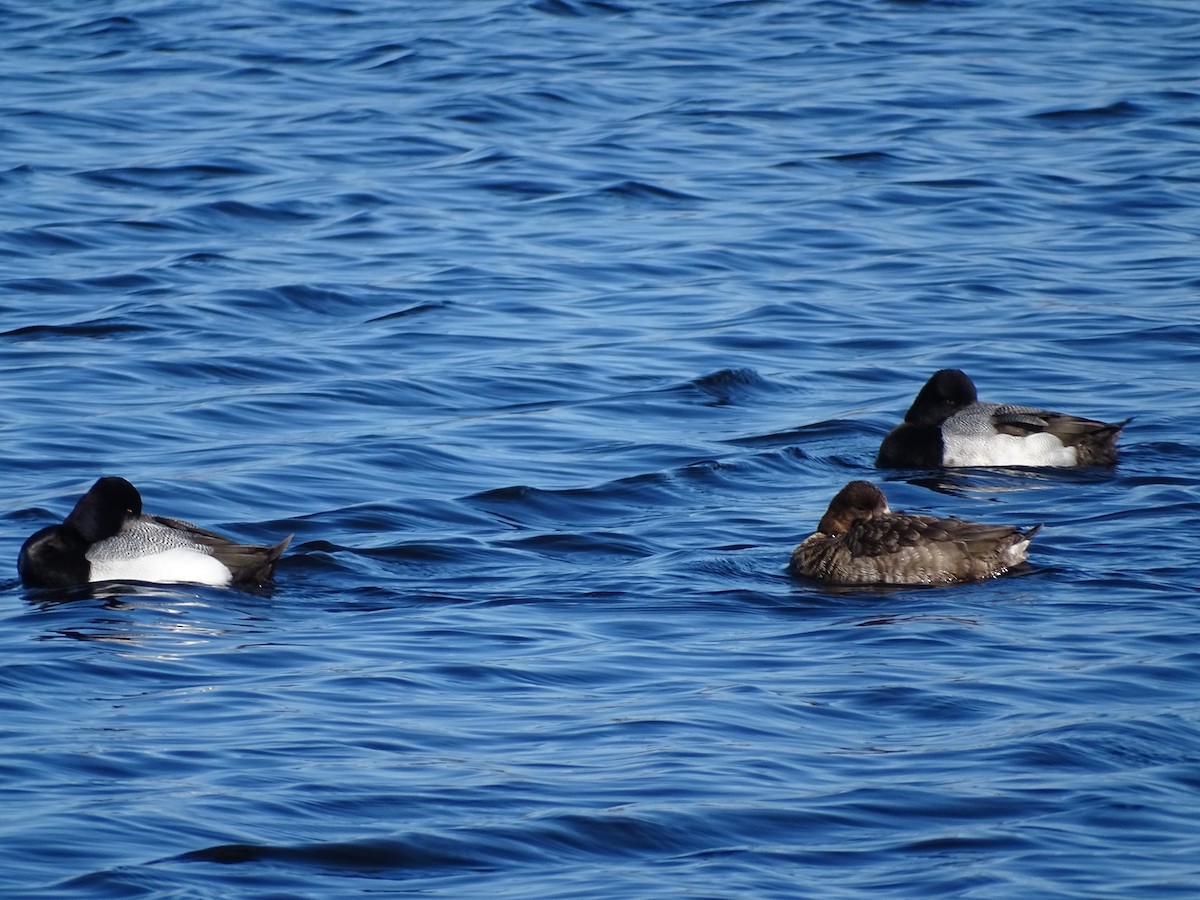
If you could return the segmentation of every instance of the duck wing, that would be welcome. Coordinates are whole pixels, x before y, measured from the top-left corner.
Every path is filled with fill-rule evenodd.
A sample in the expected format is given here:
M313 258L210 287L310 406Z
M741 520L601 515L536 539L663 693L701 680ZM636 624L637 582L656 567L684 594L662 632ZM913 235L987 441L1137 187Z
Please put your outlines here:
M993 577L1024 560L1029 541L1040 526L1024 533L1016 527L908 514L894 514L857 525L847 536L851 554L873 568L879 579L899 583L944 583Z
M1021 437L1048 432L1052 432L1055 419L1068 418L1060 414L1028 407L1014 406L997 406L991 412L991 424L998 433Z
M977 548L987 548L1021 533L1013 526L976 523L953 518L939 518L915 514L893 513L858 524L848 535L853 552L862 556L879 556L897 553L909 548L943 544L960 544L970 552Z
M998 406L992 413L992 423L998 432L1019 436L1040 433L1049 433L1057 437L1068 447L1085 440L1094 440L1109 436L1115 437L1131 419L1126 419L1117 423L1108 423L1063 413L1018 406Z
M181 541L188 541L203 548L229 569L233 583L250 584L263 584L273 577L275 565L295 535L289 535L275 545L261 545L241 544L227 537L185 521L163 516L144 516L173 532Z

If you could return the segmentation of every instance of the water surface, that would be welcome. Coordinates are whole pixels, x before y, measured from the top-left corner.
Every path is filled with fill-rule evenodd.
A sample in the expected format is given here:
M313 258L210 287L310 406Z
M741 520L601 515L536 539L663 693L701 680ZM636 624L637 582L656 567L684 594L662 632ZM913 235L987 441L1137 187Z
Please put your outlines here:
M129 4L5 7L0 26L0 427L7 502L0 517L3 770L0 885L12 897L474 897L1193 897L1200 889L1200 616L1197 612L1197 453L1200 25L1187 5L1001 2L500 2L376 4ZM20 588L14 562L24 537L60 517L99 474L123 474L142 489L147 508L263 542L297 534L271 592L129 585L44 596ZM787 555L851 478L881 481L894 508L1043 527L1025 573L956 589L833 590L787 576ZM1034 403L1129 424L1115 471L877 472L873 454L928 375L944 365L970 371L984 399Z

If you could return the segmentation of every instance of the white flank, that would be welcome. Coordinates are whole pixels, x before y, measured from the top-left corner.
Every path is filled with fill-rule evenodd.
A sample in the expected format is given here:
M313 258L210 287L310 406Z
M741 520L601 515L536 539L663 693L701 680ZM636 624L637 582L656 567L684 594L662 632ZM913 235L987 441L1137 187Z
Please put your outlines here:
M1024 436L1005 434L997 431L992 421L992 415L1000 405L977 403L950 417L942 425L943 449L943 464L952 467L993 467L1016 466L1043 467L1073 467L1079 463L1075 448L1065 446L1060 439L1050 433L1036 433ZM1019 413L1027 408L1009 406L1005 408ZM1036 416L1040 411L1028 408L1029 413Z
M90 579L95 582L112 580L163 583L192 583L226 587L232 579L228 568L214 557L201 551L185 548L172 548L136 557L111 559L93 559L91 552L87 555L91 568Z
M994 433L964 434L944 433L944 465L952 467L993 467L1016 466L1047 467L1071 467L1077 465L1077 455L1074 448L1064 446L1059 439L1049 434L1037 434L1024 437Z

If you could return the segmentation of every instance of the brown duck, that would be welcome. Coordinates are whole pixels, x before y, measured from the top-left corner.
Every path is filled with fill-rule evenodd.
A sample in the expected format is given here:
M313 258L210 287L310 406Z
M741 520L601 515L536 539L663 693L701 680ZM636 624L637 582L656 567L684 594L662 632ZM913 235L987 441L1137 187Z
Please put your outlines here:
M884 584L929 585L976 581L1000 575L1026 560L1028 545L1041 526L1022 531L1012 526L984 524L891 511L881 490L870 483L859 480L850 482L833 498L816 531L792 552L790 571L834 584L849 585Z

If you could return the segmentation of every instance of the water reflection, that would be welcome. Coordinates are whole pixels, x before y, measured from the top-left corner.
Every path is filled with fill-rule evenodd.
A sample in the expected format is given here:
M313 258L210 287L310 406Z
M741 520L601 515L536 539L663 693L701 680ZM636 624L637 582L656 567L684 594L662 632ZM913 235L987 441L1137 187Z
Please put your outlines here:
M1006 468L973 468L947 469L916 474L889 476L883 481L904 482L942 494L959 497L993 494L994 495L1053 489L1063 485L1093 484L1110 482L1113 476L1112 470L1107 468L1060 468L1056 469L1010 467Z
M229 621L228 610L209 601L205 594L206 589L187 586L138 583L106 582L50 591L32 592L26 598L39 616L44 616L42 632L34 640L57 640L63 638L87 642L108 642L132 645L160 642L166 637L176 647L205 642L245 628L244 621L236 623Z

